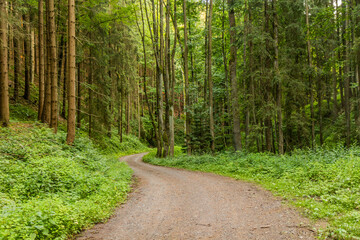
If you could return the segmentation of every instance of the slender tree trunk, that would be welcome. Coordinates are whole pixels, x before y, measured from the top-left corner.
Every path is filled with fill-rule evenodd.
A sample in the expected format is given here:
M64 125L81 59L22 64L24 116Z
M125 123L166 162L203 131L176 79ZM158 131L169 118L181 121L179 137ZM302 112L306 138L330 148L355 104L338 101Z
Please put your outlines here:
M68 110L67 133L67 144L72 145L75 139L75 125L76 113L75 92L76 70L76 48L75 50L76 45L75 40L75 0L68 0L68 10L69 14L68 25L68 65Z
M14 49L14 87L14 93L13 98L15 102L18 100L19 92L19 82L20 64L20 50L19 41L17 37L14 37L13 41Z
M33 29L31 29L31 45L30 43L31 49L31 58L30 73L31 71L30 78L31 76L30 80L31 84L34 84L35 76L35 33Z
M58 118L58 89L57 62L57 51L56 36L55 15L54 0L49 0L49 25L50 34L49 32L50 42L50 59L49 57L50 62L50 66L51 96L51 118L50 127L53 128L55 133L57 132Z
M62 65L63 71L62 82L63 80L62 103L62 108L61 115L65 120L66 118L66 107L67 97L66 99L67 93L67 84L68 86L67 79L67 64L68 60L67 47L64 47L63 53L63 57L64 59ZM93 75L89 74L89 81L92 76ZM90 93L91 89L89 87L89 95ZM89 123L90 125L90 120Z
M30 69L31 60L30 51L30 37L29 39L30 31L30 26L29 15L25 15L23 16L24 24L24 29L25 33L24 42L25 65L25 88L23 98L27 100L30 100L30 80L31 82Z
M125 95L127 95L126 112L126 134L129 135L131 131L130 124L130 118L131 113L130 108L131 102L130 91L128 90L127 94Z
M214 106L213 91L212 70L212 18L213 4L213 0L210 0L209 10L208 29L208 37L209 35L208 44L208 73L209 93L209 105L210 123L210 127L211 145L211 149L214 154L215 150L215 143L214 122Z
M144 58L144 66L143 83L145 99L147 105L152 125L155 133L155 137L158 142L159 137L154 117L152 112L152 108L150 102L149 104L149 99L147 91L147 83L146 79L147 71L147 57L145 43L145 24L144 15L143 11L142 0L140 0L140 7L142 23L142 42ZM140 26L139 28L139 32L141 32L140 30ZM147 9L146 7L145 5L145 9Z
M39 93L38 112L38 120L41 120L42 114L43 116L44 100L44 82L45 74L44 43L44 27L43 0L39 0L38 5L39 10L38 17L38 41L39 39L38 46L38 55L39 61L38 59L39 71Z
M177 39L178 34L177 25L177 21L175 17L174 20L174 32L175 30L173 46L171 57L171 72L172 70L171 78L170 105L170 109L169 122L170 128L169 132L170 144L170 156L174 156L175 135L174 132L174 100L175 96L174 92L176 80L175 75L175 58ZM176 16L177 9L176 6L177 5L176 0L174 0L174 16Z
M79 63L78 66L78 73L77 90L77 119L77 128L81 128L81 91L82 73L82 67L81 69L82 63Z
M165 94L165 125L164 144L163 157L167 157L169 153L170 141L169 143L170 129L170 77L171 72L170 55L170 0L168 0L166 6L166 20L165 41L165 62L164 66L165 74L164 82Z
M309 81L310 101L310 105L311 117L310 115L311 121L311 144L312 148L314 148L315 140L315 130L314 113L314 109L313 105L314 99L312 88L312 73L310 73L309 76ZM309 11L308 0L305 1L306 12L306 16L307 34L307 44L308 58L308 62L310 70L312 70L312 54L311 50L310 33L309 13Z
M279 154L284 154L284 141L283 137L282 120L282 83L279 68L279 52L278 47L279 43L278 38L278 27L277 8L276 10L277 5L276 0L273 0L273 7L274 29L274 43L275 55L274 62L275 76L275 80L277 88L277 99L276 103L277 107L277 111L278 131L278 148Z
M50 55L50 36L49 21L50 23L49 16L49 2L50 1L46 0L46 49L46 69L44 98L44 106L42 116L42 122L50 124L51 114L51 90L50 71L50 59L49 61Z
M269 56L271 49L270 42L268 38L267 37L265 41L266 43L266 50L268 54L265 58L264 65L265 63L265 68L263 69L263 73L265 77L265 100L267 105L265 109L266 110L264 123L265 129L265 135L266 149L269 153L273 151L273 142L274 140L272 136L273 136L272 129L272 111L269 106L272 102L271 93L272 95L272 86L270 80L270 76L271 60ZM265 0L264 4L265 26L265 33L269 34L270 36L270 26L269 28L270 20L270 16L269 11L268 0Z
M345 93L345 108L346 128L346 145L349 149L351 141L350 128L350 77L351 79L350 72L350 46L349 35L348 37L346 33L345 36L345 45L346 49L345 70L345 79L344 83ZM349 22L349 0L347 0L345 4L346 4L346 16L345 27L345 31L348 32Z
M186 138L187 154L190 155L192 150L191 147L190 139L191 129L191 115L189 110L190 106L189 86L188 71L188 46L187 25L187 16L186 11L187 13L186 1L188 0L183 0L183 10L184 30L184 68L185 88L185 93L186 97L185 101L186 107L185 111L186 117Z
M240 126L239 103L238 89L236 75L237 56L236 37L236 27L234 7L234 0L228 0L229 12L230 34L230 53L229 66L231 86L232 111L233 125L233 131L234 151L238 151L242 149L241 136Z
M7 30L8 26L7 19L8 19L7 14L7 1L1 1L0 4L0 124L5 127L9 125L9 107L8 78L8 47Z

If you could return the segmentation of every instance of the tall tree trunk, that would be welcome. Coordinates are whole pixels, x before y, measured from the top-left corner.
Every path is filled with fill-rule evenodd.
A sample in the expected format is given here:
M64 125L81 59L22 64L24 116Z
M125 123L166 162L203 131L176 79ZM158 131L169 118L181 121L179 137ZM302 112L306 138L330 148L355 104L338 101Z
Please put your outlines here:
M171 72L170 55L170 0L167 0L166 9L166 20L165 41L165 62L164 66L165 74L164 82L165 94L165 125L164 144L163 157L167 157L169 153L170 141L169 143L170 129L170 77Z
M187 16L186 11L187 13L186 1L188 0L183 0L183 11L184 31L184 65L185 95L185 101L186 107L185 111L186 117L186 138L187 154L190 155L192 150L191 147L190 139L191 129L191 115L189 110L190 106L189 86L188 71L188 46L187 25Z
M266 150L271 153L274 149L273 148L273 144L272 121L272 110L269 106L272 102L271 93L272 95L272 86L270 80L270 76L271 60L269 56L271 53L270 54L271 48L269 38L266 38L265 43L266 41L266 48L267 54L265 57L265 62L264 60L265 67L263 70L263 74L265 77L265 100L267 105L265 109L266 110L265 115L264 125L265 127L265 134ZM268 0L265 0L264 4L265 26L265 33L269 34L270 36L270 16L269 11Z
M312 73L310 73L309 76L309 81L310 101L310 105L311 117L310 115L311 121L311 144L312 148L314 148L315 140L315 130L314 113L314 109L313 104L314 100L312 86ZM312 70L312 54L311 50L310 33L309 13L309 11L308 0L305 1L306 12L306 16L307 34L307 42L308 62L310 70L311 72Z
M175 58L177 39L178 34L177 25L177 21L175 17L173 21L174 23L174 32L175 30L173 46L171 57L171 84L170 89L171 87L170 94L170 107L169 122L170 128L169 132L170 144L170 156L174 156L175 135L174 134L174 98L175 96L174 91L176 79L175 76ZM176 6L177 5L176 0L174 0L174 16L176 16L177 9Z
M68 10L69 14L68 25L68 65L68 108L67 131L67 144L72 145L75 139L75 130L76 108L75 96L76 66L76 53L75 30L75 0L68 0Z
M77 123L77 128L81 128L81 91L82 73L82 67L81 69L82 63L78 63L78 73L77 90L77 119L76 117Z
M279 52L278 47L279 43L278 38L278 27L277 8L276 10L277 5L276 0L273 0L273 7L274 29L274 44L275 54L274 63L275 75L275 79L277 90L277 99L276 103L277 107L278 132L278 148L279 154L284 154L284 141L283 137L282 120L282 83L279 68Z
M0 4L0 61L0 124L3 126L8 126L9 122L9 103L8 82L8 47L7 30L8 26L7 19L8 19L7 14L7 1L1 1Z
M233 125L233 131L234 151L238 151L242 149L241 136L240 126L239 103L238 89L236 75L237 56L236 37L236 25L234 7L234 0L228 0L229 12L230 36L230 53L229 66L231 86L232 111Z
M62 94L62 108L61 115L65 120L66 118L66 107L67 97L66 99L67 93L67 84L68 86L67 79L68 79L67 74L68 74L67 71L68 65L67 67L68 61L67 47L65 45L63 52L63 56L64 60L62 62L62 67L63 71L62 75L63 86L62 84L63 89ZM89 74L89 82L91 81L90 78L93 76ZM89 95L91 90L89 87ZM91 65L90 63L90 67L91 69ZM89 123L90 125L90 120Z
M214 106L213 91L212 70L212 18L213 4L213 0L210 0L209 10L208 29L208 37L209 35L208 44L208 73L209 93L209 101L210 127L211 145L211 149L214 154L215 150L215 143L214 122Z
M20 54L21 50L20 49L18 37L14 37L13 41L14 49L14 87L14 91L13 98L15 102L17 101L19 94L19 82L20 64Z
M44 87L45 69L44 48L44 27L43 0L39 0L38 5L39 10L38 15L38 52L39 50L38 55L39 61L38 59L39 73L39 93L38 112L38 120L41 120L41 116L43 115L44 101Z
M50 36L49 34L50 40L50 64L51 98L51 116L50 127L53 128L55 133L57 132L58 120L58 90L57 61L57 51L56 36L55 15L54 0L48 0L49 2L49 25Z
M351 140L350 131L350 77L351 79L350 72L350 43L348 34L345 34L345 46L346 50L345 69L344 75L345 77L344 85L345 91L345 108L346 128L346 147L350 147ZM345 31L348 32L349 24L349 0L347 0L345 4L346 4L346 16L345 27Z
M31 45L30 43L31 51L31 57L30 72L31 72L30 76L30 80L31 84L34 84L35 76L35 33L33 29L31 29Z
M30 80L31 82L30 69L31 60L30 51L30 41L29 37L30 33L30 23L29 16L28 14L23 16L24 24L25 37L24 38L24 44L25 64L25 88L23 98L27 100L30 100Z
M142 23L142 42L144 58L144 66L143 83L145 99L147 105L152 125L155 133L155 137L158 142L159 137L154 117L152 112L152 108L150 102L149 104L149 99L147 91L147 83L146 79L147 71L147 57L145 43L145 23L143 9L142 4L142 0L140 0L140 7ZM139 28L139 32L141 33L140 26ZM145 4L145 9L147 9L146 6L146 1Z
M42 122L50 124L51 114L51 90L50 69L50 59L49 61L50 55L50 31L49 27L50 27L49 21L50 23L49 16L50 16L49 11L49 2L50 1L46 0L46 49L46 69L44 98L44 105L42 118Z

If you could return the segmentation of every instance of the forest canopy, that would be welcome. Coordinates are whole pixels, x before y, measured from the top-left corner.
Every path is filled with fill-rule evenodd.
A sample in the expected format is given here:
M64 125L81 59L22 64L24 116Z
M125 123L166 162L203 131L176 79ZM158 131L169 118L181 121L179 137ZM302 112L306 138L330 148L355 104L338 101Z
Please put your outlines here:
M1 2L0 91L0 121L3 126L8 126L11 113L9 105L23 101L38 107L38 120L48 124L56 133L59 122L67 122L67 143L72 144L75 138L76 129L85 129L92 138L114 134L133 134L157 148L157 156L174 155L174 145L181 145L188 154L221 151L230 149L254 152L270 152L282 154L297 149L342 145L348 147L359 142L360 106L359 64L360 54L359 42L360 32L359 0L261 0L211 0L207 1L191 0L141 0L133 1L101 0L81 1L48 0L30 1L14 0Z

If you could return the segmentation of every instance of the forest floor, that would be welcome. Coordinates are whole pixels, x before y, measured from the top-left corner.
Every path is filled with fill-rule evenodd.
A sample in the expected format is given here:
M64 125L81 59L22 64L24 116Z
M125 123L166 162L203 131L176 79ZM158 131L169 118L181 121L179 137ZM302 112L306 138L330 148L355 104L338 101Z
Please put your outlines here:
M142 157L146 154L138 154L121 158L121 161L126 161L133 170L137 181L133 191L130 195L128 201L119 208L108 222L99 224L77 236L79 240L90 239L97 240L108 239L209 239L316 239L316 234L310 221L300 215L297 211L282 203L281 198L274 197L271 193L254 184L209 173L194 172L150 165L142 162Z

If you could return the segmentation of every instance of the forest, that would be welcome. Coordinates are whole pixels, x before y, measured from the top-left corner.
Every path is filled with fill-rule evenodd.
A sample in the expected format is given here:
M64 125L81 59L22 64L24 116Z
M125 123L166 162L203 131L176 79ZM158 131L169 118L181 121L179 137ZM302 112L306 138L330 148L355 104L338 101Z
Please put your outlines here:
M358 239L360 235L359 221L360 153L360 0L131 0L0 0L0 160L0 239L63 239L109 217L117 203L125 200L130 188L132 170L125 164L116 162L117 156L150 151L143 160L153 164L215 173L238 179L256 182L305 210L305 215L313 219L325 219L330 225L318 236L339 239ZM49 223L43 216L38 216L44 226L31 219L34 203L41 213L43 206L55 204L61 214L68 212L69 219L58 218ZM97 206L98 202L106 201L105 189L121 188L122 192L112 192L108 205ZM87 208L88 204L78 199L90 202L105 211ZM30 170L35 166L48 177ZM78 179L72 179L73 171L79 171ZM70 219L80 219L76 226ZM97 176L91 181L85 176ZM81 183L75 189L72 182ZM54 173L56 167L62 168Z

